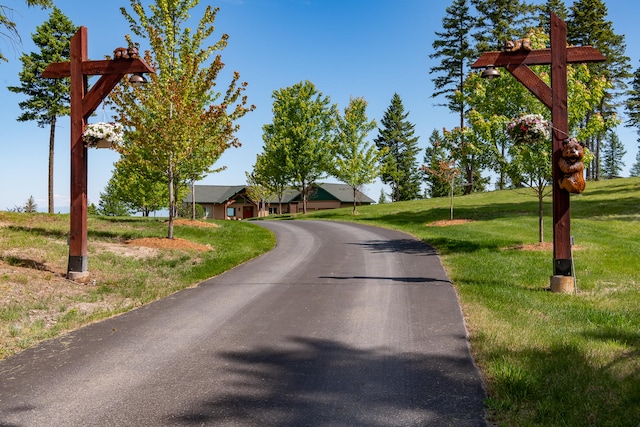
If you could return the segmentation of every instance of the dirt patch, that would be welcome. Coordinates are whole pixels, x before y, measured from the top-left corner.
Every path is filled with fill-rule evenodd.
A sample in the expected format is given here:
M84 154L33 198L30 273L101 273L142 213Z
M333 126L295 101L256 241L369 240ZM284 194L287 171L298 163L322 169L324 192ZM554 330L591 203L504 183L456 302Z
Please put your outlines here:
M512 246L505 248L508 250L535 251L549 251L553 250L553 242L537 242L539 243L525 244L521 244Z
M125 244L131 248L144 247L154 249L164 249L187 250L193 250L201 252L208 251L213 249L211 245L204 245L192 242L188 240L179 238L167 239L169 238L141 238L128 241Z
M466 219L456 219L452 220L442 220L433 222L426 224L426 226L437 227L443 227L462 224L468 223L473 221L474 220Z
M214 223L210 223L202 221L193 220L181 219L175 219L174 221L174 225L182 226L203 227L218 227L218 225Z
M537 243L525 244L521 244L508 247L503 249L508 250L535 251L553 251L553 242L539 242ZM572 250L579 250L582 248L579 246L572 246Z

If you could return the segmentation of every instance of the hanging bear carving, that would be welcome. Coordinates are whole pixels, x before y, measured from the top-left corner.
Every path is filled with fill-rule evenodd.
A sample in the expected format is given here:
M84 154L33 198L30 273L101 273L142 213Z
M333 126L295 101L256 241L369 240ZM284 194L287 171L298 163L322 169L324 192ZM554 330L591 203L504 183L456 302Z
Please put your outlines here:
M574 138L564 140L562 154L558 164L563 174L559 181L559 187L571 193L581 193L585 190L584 168L584 164L582 160L584 156L584 147L583 143L579 142Z

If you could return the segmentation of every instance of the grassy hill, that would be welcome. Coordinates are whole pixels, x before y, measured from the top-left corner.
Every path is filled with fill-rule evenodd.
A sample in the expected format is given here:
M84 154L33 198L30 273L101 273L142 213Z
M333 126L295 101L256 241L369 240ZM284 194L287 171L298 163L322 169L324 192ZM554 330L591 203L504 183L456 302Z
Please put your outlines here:
M547 292L553 264L551 247L538 244L537 198L528 190L499 191L454 198L454 217L462 221L448 222L450 200L445 198L360 207L356 217L347 209L316 212L303 218L361 222L405 231L436 247L459 295L468 327L472 351L486 381L489 396L487 403L492 421L499 425L528 426L639 426L640 415L640 178L590 182L584 194L572 197L572 234L575 238L574 257L578 291L574 296ZM161 241L167 230L163 220L140 218L89 218L89 269L94 280L93 286L73 284L63 279L66 270L68 215L22 214L0 212L0 358L73 328L119 313L192 285L272 248L275 242L269 232L246 221L212 221L213 228L181 223L174 233L185 244L175 247L145 244ZM551 206L548 200L545 206L545 240L552 241Z
M468 220L450 224L437 222L449 219L449 198L434 199L359 208L359 216L351 215L348 209L313 213L307 217L353 221L403 230L435 246L458 292L466 319L473 353L486 381L489 395L487 403L493 421L501 425L534 426L637 426L640 422L640 178L589 182L585 192L571 198L571 234L575 237L574 258L578 292L574 295L552 293L547 290L553 265L552 248L548 245L537 245L538 231L535 195L528 190L509 190L458 197L454 199L454 218ZM551 202L545 205L545 240L552 241Z

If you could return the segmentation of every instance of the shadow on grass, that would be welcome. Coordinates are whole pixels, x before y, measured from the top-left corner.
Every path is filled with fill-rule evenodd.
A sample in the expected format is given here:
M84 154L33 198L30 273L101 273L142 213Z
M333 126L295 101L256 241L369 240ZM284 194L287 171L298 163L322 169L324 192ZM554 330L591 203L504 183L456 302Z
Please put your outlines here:
M55 273L56 272L52 270L43 263L30 259L23 258L12 256L0 256L0 260L8 264L8 265L25 268L34 269L39 271L43 271Z
M222 379L225 384L210 392L210 397L196 403L182 413L166 421L172 425L265 425L285 427L336 425L356 427L378 427L435 425L484 426L484 393L480 381L469 377L469 361L448 356L410 353L395 353L386 348L366 349L355 348L339 341L293 337L279 347L269 346L219 354L225 361L224 370L208 373Z
M49 229L45 228L35 227L21 226L11 225L5 228L9 230L18 233L24 233L33 234L38 236L54 238L66 238L68 235L68 231L64 230Z
M614 366L625 362L629 355L622 356L612 363L601 365L589 355L591 350L587 347L580 348L570 344L557 344L546 350L532 348L515 352L510 348L497 348L488 352L486 366L490 366L492 396L488 401L488 406L504 415L505 419L497 420L505 425L514 425L526 421L526 425L564 425L623 426L636 427L640 421L640 377L637 371L631 371L629 375L620 374ZM614 332L612 336L601 335L601 339L619 339Z

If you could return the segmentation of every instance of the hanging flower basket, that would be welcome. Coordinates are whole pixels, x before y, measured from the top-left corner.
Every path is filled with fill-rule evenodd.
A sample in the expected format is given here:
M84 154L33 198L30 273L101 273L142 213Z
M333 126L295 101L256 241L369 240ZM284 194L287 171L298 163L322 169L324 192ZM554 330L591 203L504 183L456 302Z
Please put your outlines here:
M528 114L519 117L511 121L507 126L507 133L516 144L532 144L543 143L549 140L550 136L550 123L539 114Z
M115 144L121 143L123 140L123 127L118 123L97 122L99 123L89 124L85 126L85 130L83 134L83 140L86 146L90 148L111 148Z

